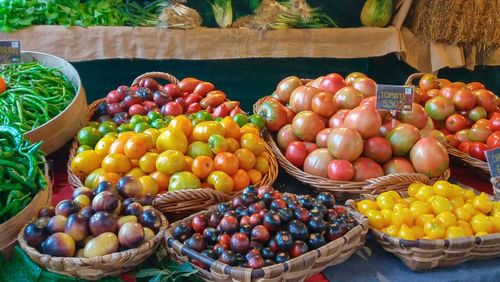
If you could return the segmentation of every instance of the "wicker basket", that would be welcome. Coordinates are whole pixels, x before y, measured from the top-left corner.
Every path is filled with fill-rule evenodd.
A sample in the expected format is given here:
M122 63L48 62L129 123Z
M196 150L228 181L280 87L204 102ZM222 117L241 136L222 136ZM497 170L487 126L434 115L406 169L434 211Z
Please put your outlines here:
M450 169L446 170L441 176L431 179L425 175L420 173L407 173L393 174L375 178L369 179L364 182L342 181L336 181L326 178L309 174L298 168L288 161L278 147L271 134L264 129L263 135L266 142L271 148L276 157L281 167L289 174L301 182L319 191L326 191L334 193L337 198L346 199L356 197L361 194L379 194L383 192L391 190L398 191L406 189L409 184L418 181L427 184L431 184L439 180L447 180L450 175ZM263 102L265 98L261 98L253 106L254 112L257 112L258 108Z
M199 271L200 277L206 281L219 281L223 282L242 281L301 281L313 275L322 271L327 267L342 263L358 250L363 247L368 229L368 220L360 214L355 212L350 208L346 210L354 216L359 225L352 229L342 237L337 239L318 249L312 251L281 264L277 264L259 269L253 270L249 268L233 267L205 256L186 247L181 243L173 238L172 233L172 228L167 229L165 236L167 251L173 259L181 263L189 261L189 257L195 259L209 266L209 270L202 269L193 264ZM213 211L216 207L211 207L209 210L201 213Z
M478 168L482 171L488 175L490 173L488 165L486 162L470 156L470 155L460 151L450 145L447 145L446 148L449 155L450 155L459 161L473 167ZM407 79L405 83L405 85L409 85L407 86L413 85L413 81L417 79L420 79L426 73L415 73L410 75Z
M24 228L28 225L25 225L18 235L18 240L21 247L33 261L47 270L60 274L88 280L98 280L108 276L115 276L125 272L129 271L137 266L153 254L163 238L164 233L169 223L162 214L162 226L153 239L141 245L137 248L93 258L67 257L55 257L48 255L42 254L32 247L28 245L23 236Z
M44 164L44 171L48 184L45 190L40 190L37 194L27 206L15 216L1 224L0 225L0 253L8 259L12 254L13 249L17 241L17 234L24 224L36 216L38 210L51 204L52 188L52 184L50 180L48 164Z
M500 234L494 234L478 237L467 237L456 239L446 240L442 239L438 240L407 240L391 237L385 233L370 227L372 235L382 247L386 251L392 253L401 259L407 267L414 271L428 270L433 268L453 266L469 260L486 259L492 258L500 256ZM354 210L356 201L350 200L345 204L350 206ZM362 199L370 199L375 200L374 195L362 195Z

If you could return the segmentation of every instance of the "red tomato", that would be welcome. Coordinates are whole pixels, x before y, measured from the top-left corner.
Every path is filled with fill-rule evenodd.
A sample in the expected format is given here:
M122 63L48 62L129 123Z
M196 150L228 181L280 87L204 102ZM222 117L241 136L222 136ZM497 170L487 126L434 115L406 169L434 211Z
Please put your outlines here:
M261 104L258 110L258 114L262 116L266 121L266 125L268 130L275 132L279 130L283 126L287 123L287 113L284 106L279 102L272 100L268 100Z
M354 176L354 169L353 165L349 161L345 160L336 159L331 161L328 166L328 178L333 179L331 180L346 181L350 181Z
M332 73L327 75L321 80L320 87L321 90L329 93L334 94L340 89L346 86L343 78L340 74L334 73Z
M451 114L446 120L446 124L445 122L446 129L447 129L452 132L456 132L466 128L467 122L464 116L463 116L459 114Z
M439 95L449 99L451 100L454 95L454 94L457 89L449 86L445 86L439 90Z
M439 96L439 90L437 89L431 89L428 91L422 92L421 99L420 98L420 103L423 104L429 100L435 97Z
M472 157L485 161L486 161L486 158L485 151L489 149L488 148L485 143L479 142L473 142L470 146L468 152Z
M173 98L176 98L180 96L181 95L181 91L179 87L175 84L168 84L164 86L162 91L165 96L169 96Z
M311 110L322 117L330 118L337 110L337 104L332 94L324 92L320 92L320 93L315 94L311 101Z
M196 86L202 82L202 81L195 78L188 77L183 79L179 82L178 87L179 87L181 92L186 92L191 93L195 90Z
M461 111L466 111L471 109L475 107L476 102L476 98L475 97L469 89L463 88L464 89L459 89L455 91L454 95L451 97L452 101L455 106L456 110Z
M183 109L182 105L176 102L168 102L168 103L164 105L161 109L161 113L164 115L168 115L177 116L182 114L183 113Z
M310 142L303 142L306 148L308 154L309 154L317 149L318 149L318 147L316 143Z
M294 165L298 167L302 167L306 158L308 154L306 147L304 143L299 141L294 141L288 144L285 154L285 158L289 161Z
M494 149L500 147L500 131L496 131L488 137L487 141L487 145L489 149Z
M458 149L463 152L468 154L469 153L469 149L473 142L468 141L464 141L459 144Z
M432 89L438 89L439 87L439 81L436 76L435 76L432 74L426 74L422 76L419 81L419 86L420 88L424 93L427 92Z
M483 107L487 112L492 112L496 110L497 106L496 99L496 95L492 92L488 90L484 89L480 89L472 92L476 96L477 106Z
M455 135L448 134L447 136L446 134L446 139L447 143L455 148L458 148L459 143L460 143L458 139Z
M485 87L482 83L478 82L471 82L466 85L466 88L471 90L472 91L478 90L481 89L485 89Z
M203 97L197 94L190 94L186 97L185 101L187 105L191 105L193 103L199 102L202 98Z
M496 112L492 115L492 116L489 121L489 126L492 131L499 131L500 129L500 113Z
M204 97L207 93L213 90L214 90L215 86L212 83L208 82L202 82L198 84L193 91L193 93Z

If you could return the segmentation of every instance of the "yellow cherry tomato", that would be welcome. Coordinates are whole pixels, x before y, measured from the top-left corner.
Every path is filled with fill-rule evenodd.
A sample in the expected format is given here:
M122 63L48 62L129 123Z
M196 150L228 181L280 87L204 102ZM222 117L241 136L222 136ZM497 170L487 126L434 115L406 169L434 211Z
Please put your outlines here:
M376 210L370 210L366 212L366 217L368 218L369 224L372 227L379 230L383 228L387 225L385 221L384 217L380 211Z
M95 152L99 154L102 158L106 155L107 155L112 143L116 140L116 138L105 136L99 140L95 146Z
M148 175L146 175L139 178L139 180L142 185L142 189L140 195L141 197L150 196L155 196L158 194L159 188L157 181L152 177Z
M475 233L482 232L491 233L493 229L493 224L489 218L486 215L482 214L478 214L474 216L473 216L471 220L471 226L473 230Z
M159 154L152 152L148 152L142 156L139 160L139 165L140 169L146 173L151 173L155 171L156 171L156 161L159 155Z
M492 232L495 233L500 233L500 217L489 217L489 218L492 223L492 227L493 225L492 230L493 228Z
M392 217L393 211L389 209L382 209L381 212L384 217L386 223L391 223L392 221Z
M453 207L460 207L464 205L465 203L464 199L460 196L454 196L450 198L449 199L449 200L451 203Z
M406 208L399 210L392 213L391 219L391 223L397 226L402 226L400 225L405 224L409 226L412 226L414 222L414 219L412 215L410 210L407 208Z
M133 168L124 175L127 176L131 176L137 179L138 179L143 176L146 175L141 169L137 167L138 168Z
M265 174L269 172L270 166L268 160L261 156L260 156L256 158L255 168L254 166L254 168L263 174Z
M103 168L99 168L94 170L85 178L84 185L84 186L88 187L92 189L96 187L97 183L95 183L96 179L101 175L105 173L106 173Z
M423 228L424 227L416 226L412 226L411 228L413 232L414 236L415 234L416 239L419 239L425 236L426 236L424 231Z
M473 214L475 210L474 206L470 203L466 203L461 207L470 213L471 215Z
M424 224L424 232L426 236L432 239L444 239L446 230L437 219L432 220L428 221Z
M192 134L192 137L194 141L200 141L207 142L210 136L217 134L221 135L225 138L225 130L224 128L219 122L215 121L203 121L194 126Z
M108 154L102 161L101 165L104 169L106 172L125 173L131 170L132 168L132 164L129 158L123 154Z
M181 152L174 150L166 150L159 155L156 161L156 169L161 172L170 175L182 171L185 167L185 160L184 156Z
M216 190L221 192L228 193L232 192L234 187L234 183L233 179L229 175L224 172L220 171L214 171L207 177L207 182L212 185L215 189Z
M400 195L400 194L395 191L391 191L393 190L385 192L384 192L380 195L384 194L388 195L394 199L396 201L402 199Z
M251 133L246 133L241 136L240 143L240 147L243 148L250 150L255 156L257 156L264 152L266 148L265 146L265 142L263 140L259 135Z
M412 229L405 224L403 224L399 230L398 235L399 238L407 240L416 240L416 237Z
M469 199L473 199L476 195L472 190L464 189L462 191L462 195L466 200Z
M131 131L125 131L127 132L123 132L119 133L117 139L125 141L129 139L131 137L135 135L135 132Z
M434 191L432 186L425 185L421 187L420 187L414 197L421 201L425 201L430 197L434 195Z
M457 222L457 226L461 228L467 236L473 236L474 234L474 233L470 224L467 222L463 220L458 220Z
M410 204L410 205L416 201L417 201L419 200L414 197L408 197L404 199L402 200L404 200Z
M458 185L454 184L452 184L453 192L453 197L462 197L463 193L463 188Z
M420 182L415 182L411 184L410 184L407 191L409 196L414 197L417 193L419 189L423 186L425 186L426 185Z
M478 237L488 235L490 234L487 232L481 231L479 232L478 232L474 235Z
M452 226L447 228L445 236L445 239L453 239L457 238L466 237L467 236L463 230L463 229L457 226Z
M474 198L472 203L475 209L482 212L482 213L487 214L492 210L493 206L491 199L483 192L478 196L477 196Z
M188 145L188 141L186 136L181 130L172 128L168 128L168 129L161 133L158 137L156 142L156 146L159 152L162 152L168 150L177 150L183 154L186 152Z
M169 122L168 128L170 128L177 129L182 131L186 137L190 136L193 130L193 128L192 121L184 115L180 115L175 117Z
M398 226L394 225L390 225L384 229L384 232L390 236L392 237L396 237L398 236L399 228Z
M433 214L425 214L418 216L415 221L415 226L424 227L424 226L427 221L431 221L431 220L435 219L435 215Z
M438 220L441 224L443 227L448 228L448 227L456 225L457 221L457 220L454 214L448 211L446 211L441 213L436 216L436 220Z
M453 210L453 212L457 219L467 221L471 220L472 214L470 211L463 207L458 207Z
M433 185L433 190L436 195L439 195L447 198L453 196L454 192L454 190L452 186L448 181L440 180L441 181L436 181Z
M431 202L432 209L435 214L439 214L443 212L450 212L454 209L453 208L449 200L443 196L437 195L436 195L430 200Z
M201 183L198 177L191 172L185 171L180 171L182 172L177 172L171 175L169 182L169 186L168 190L170 191L174 191L188 189L194 189L201 188Z
M410 207L410 210L414 218L418 218L419 216L424 214L428 214L432 212L432 207L430 203L422 201L418 201L413 202Z
M395 202L395 200L390 195L382 193L382 194L379 195L376 200L378 205L380 209L393 209Z
M78 176L85 176L89 174L100 167L101 167L101 162L102 158L100 154L99 154L93 150L86 150L81 152L75 156L71 163L71 168L74 174Z
M260 172L254 169L249 169L251 170L247 170L247 172L250 178L250 183L253 185L255 185L261 181L263 176L262 175Z
M392 207L393 211L401 211L402 209L409 208L409 206L407 206L407 203L396 203L395 205L394 203L393 209Z
M357 208L359 212L365 215L367 211L372 210L379 210L379 207L376 202L372 200L365 199L358 202L357 203Z

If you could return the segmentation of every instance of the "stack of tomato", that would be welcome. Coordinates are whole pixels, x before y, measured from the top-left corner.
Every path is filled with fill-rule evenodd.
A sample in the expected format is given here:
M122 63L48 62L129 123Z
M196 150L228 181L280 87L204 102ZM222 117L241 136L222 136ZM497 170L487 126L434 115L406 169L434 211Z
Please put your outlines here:
M375 200L362 200L357 203L357 209L368 218L371 227L386 233L390 236L408 240L427 239L451 239L470 236L481 236L500 232L500 202L492 202L486 194L477 195L471 190L467 190L457 185L444 181L437 181L432 187L418 182L411 184L408 188L408 197L404 198L394 191L381 193Z
M430 177L436 177L443 174L448 168L449 160L445 147L434 138L425 136L415 124L401 123L392 117L389 112L376 110L376 83L361 73L351 73L345 79L337 73L332 73L303 85L298 77L288 77L281 81L272 97L267 97L259 107L257 113L265 118L268 130L277 132L277 145L285 154L286 159L307 173L340 181L364 181L368 179L396 173L423 173ZM425 126L427 120L426 116L422 121Z
M466 84L459 82L451 82L445 79L439 79L431 74L426 74L420 79L415 102L425 105L425 112L431 120L427 125L429 132L442 140L446 140L452 146L480 160L486 160L484 151L500 147L500 99L492 92L486 89L484 85L478 82L473 82ZM423 114L423 107L414 107L414 112L405 114L409 118L414 118Z
M240 190L249 185L259 183L264 175L268 173L270 156L266 151L265 143L260 136L260 127L254 123L247 123L241 126L229 116L217 121L209 119L195 122L185 115L180 115L171 119L165 127L159 129L149 128L141 132L130 131L106 133L101 139L99 129L84 127L78 134L79 144L91 147L79 152L72 161L71 168L75 175L85 178L85 186L92 188L104 180L116 183L121 176L126 175L135 177L154 195L159 191L209 187L227 193Z

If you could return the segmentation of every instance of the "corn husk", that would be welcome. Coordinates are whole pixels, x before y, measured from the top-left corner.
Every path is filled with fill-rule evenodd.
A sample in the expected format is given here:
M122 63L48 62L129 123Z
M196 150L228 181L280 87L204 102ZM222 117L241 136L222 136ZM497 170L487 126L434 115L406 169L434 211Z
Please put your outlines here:
M186 6L181 3L176 1L172 1L162 12L159 17L159 22L161 27L171 28L188 29L201 26L202 22L202 19L199 13L195 10Z

